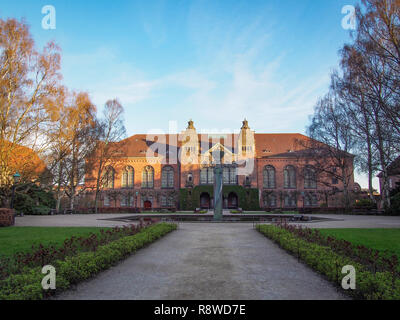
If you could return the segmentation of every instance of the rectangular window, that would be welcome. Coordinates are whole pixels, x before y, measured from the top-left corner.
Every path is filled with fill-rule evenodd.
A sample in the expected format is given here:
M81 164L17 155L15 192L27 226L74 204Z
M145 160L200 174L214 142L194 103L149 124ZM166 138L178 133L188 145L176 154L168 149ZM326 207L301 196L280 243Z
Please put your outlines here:
M202 169L200 175L200 183L203 184L207 184L207 169Z
M162 207L166 207L167 205L167 197L163 195L162 197L161 195L161 205Z
M212 168L208 170L208 184L213 184L214 182L214 173Z
M225 184L229 184L229 168L223 168L223 183Z
M104 195L104 206L110 206L110 200L108 195Z
M127 196L124 196L124 194L121 198L121 207L123 207L127 206Z

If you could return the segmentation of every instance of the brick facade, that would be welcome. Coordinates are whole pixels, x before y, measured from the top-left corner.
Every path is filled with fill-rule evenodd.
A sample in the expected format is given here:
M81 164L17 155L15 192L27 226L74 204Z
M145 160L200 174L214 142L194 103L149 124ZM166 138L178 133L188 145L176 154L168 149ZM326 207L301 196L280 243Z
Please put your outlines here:
M179 207L179 189L194 188L202 184L202 168L206 168L213 162L221 162L231 167L232 172L244 172L237 168L245 160L251 163L245 173L237 175L237 185L247 187L259 189L260 207L291 207L318 206L322 200L324 191L333 188L327 183L316 182L313 186L305 185L303 172L305 167L310 165L310 161L293 156L300 150L296 141L310 139L302 134L258 134L251 130L248 124L245 120L239 134L198 134L191 120L187 129L176 135L168 135L156 138L143 135L135 135L121 142L121 156L112 161L114 183L103 189L100 207L124 207L145 208ZM125 167L131 167L134 171L134 184L126 187L122 187L123 173ZM149 177L153 177L154 182L149 188L143 185L143 172L148 166L154 172ZM274 168L274 183L268 186L264 184L265 167ZM86 187L93 187L93 180L96 170L94 169L92 175L88 175L86 181ZM173 179L165 174L163 179L162 171L167 167L173 168ZM291 166L286 175L293 185L285 186L284 170ZM333 186L340 190L343 186L339 182ZM166 180L173 181L173 185L168 184ZM233 201L236 205L240 208L240 204ZM354 166L351 159L349 165ZM203 183L205 178L203 170ZM111 201L109 195L113 195ZM355 183L352 178L351 184Z

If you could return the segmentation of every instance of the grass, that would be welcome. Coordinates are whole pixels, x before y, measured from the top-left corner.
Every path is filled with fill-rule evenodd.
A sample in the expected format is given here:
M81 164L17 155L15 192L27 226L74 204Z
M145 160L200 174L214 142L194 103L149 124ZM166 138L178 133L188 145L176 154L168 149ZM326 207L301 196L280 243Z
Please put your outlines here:
M400 229L319 229L323 235L332 236L336 238L345 240L357 245L363 245L367 247L383 251L387 250L391 254L395 254L400 258Z
M37 245L41 243L46 246L51 244L58 246L62 244L64 240L73 236L86 236L92 233L99 233L101 229L105 229L106 228L94 227L9 227L7 228L0 228L0 256L10 256L18 252L26 252L30 250L33 245Z

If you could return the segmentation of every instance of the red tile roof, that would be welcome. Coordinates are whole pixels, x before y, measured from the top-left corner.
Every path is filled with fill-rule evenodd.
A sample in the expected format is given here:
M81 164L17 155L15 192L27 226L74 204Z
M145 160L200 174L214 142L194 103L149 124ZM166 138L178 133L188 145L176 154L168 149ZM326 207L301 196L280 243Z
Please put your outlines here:
M266 157L295 151L301 149L295 141L302 140L308 140L309 138L299 133L277 134L263 134L255 133L256 157ZM121 149L121 156L132 157L145 157L148 149L155 142L147 141L146 139L147 135L143 134L138 134L130 137L118 143L118 144ZM206 150L202 149L201 152L205 152L217 142L221 142L224 146L230 150L235 149L232 145L236 143L238 139L238 134L215 134L205 135L199 134L198 137L200 142L207 143ZM166 136L167 151L177 146L182 147L182 141L175 142L172 136L168 134ZM223 136L227 139L218 139L217 136ZM156 137L155 141L160 141ZM155 154L157 155L157 150L155 150ZM201 148L205 145L201 144Z

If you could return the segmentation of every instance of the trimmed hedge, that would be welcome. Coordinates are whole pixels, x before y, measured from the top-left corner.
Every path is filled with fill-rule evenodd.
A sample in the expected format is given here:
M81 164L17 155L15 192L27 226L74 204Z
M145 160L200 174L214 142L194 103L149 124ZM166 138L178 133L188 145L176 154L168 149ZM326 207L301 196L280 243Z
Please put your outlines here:
M61 292L67 289L72 285L92 277L101 271L109 268L139 249L151 243L177 228L176 224L160 223L149 227L134 235L125 237L100 247L94 252L84 252L71 257L67 257L63 262L59 260L53 265L56 270L56 290L50 291L46 291L42 289L41 282L44 276L41 272L41 268L32 268L21 274L12 275L4 280L0 281L0 300L38 300L43 299L53 294Z
M347 257L336 254L331 248L308 242L296 236L287 230L271 225L258 225L257 230L275 242L281 247L301 260L318 272L325 276L332 282L341 287L342 280L345 275L341 273L342 267L348 265L352 265L356 271L356 290L342 290L347 294L357 299L378 300L400 300L400 279L395 277L389 272L379 272L373 273L369 271L362 265L354 261Z

